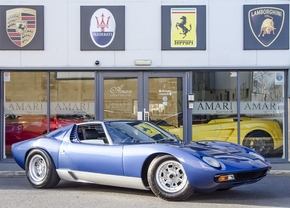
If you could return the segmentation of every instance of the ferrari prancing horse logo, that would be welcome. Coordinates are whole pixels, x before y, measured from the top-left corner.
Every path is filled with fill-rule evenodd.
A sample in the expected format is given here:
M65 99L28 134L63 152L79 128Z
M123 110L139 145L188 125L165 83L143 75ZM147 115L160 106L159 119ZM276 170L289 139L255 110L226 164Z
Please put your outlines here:
M16 9L11 9L6 11L6 28L7 34L10 39L13 43L19 47L23 47L30 43L34 37L36 32L36 10L28 8L14 8Z

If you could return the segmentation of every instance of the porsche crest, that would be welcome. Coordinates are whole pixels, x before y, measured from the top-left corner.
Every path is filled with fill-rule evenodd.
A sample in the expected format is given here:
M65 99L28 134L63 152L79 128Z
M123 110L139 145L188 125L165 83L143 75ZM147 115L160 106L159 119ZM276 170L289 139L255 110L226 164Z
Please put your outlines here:
M16 9L11 9L6 11L6 28L7 34L9 38L13 43L19 47L23 47L30 43L34 37L36 32L36 10L28 8L14 8Z
M265 47L269 47L278 37L283 29L285 16L285 12L283 9L275 7L258 7L252 9L248 11L248 19L250 28L254 36L258 41L261 44Z

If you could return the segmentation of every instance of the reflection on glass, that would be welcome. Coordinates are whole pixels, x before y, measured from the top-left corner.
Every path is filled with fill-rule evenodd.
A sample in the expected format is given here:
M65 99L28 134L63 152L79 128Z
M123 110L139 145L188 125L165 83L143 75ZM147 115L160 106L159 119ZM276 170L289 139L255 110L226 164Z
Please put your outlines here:
M183 114L182 107L183 103L182 96L182 78L170 77L168 78L149 78L149 108L150 120L159 126L177 135L181 138L183 137Z
M237 136L239 130L240 136L240 144L251 148L263 155L267 157L281 157L283 154L283 138L284 114L284 72L259 71L251 72L240 72L240 90L238 93L237 84L237 73L233 72L198 72L193 74L193 87L195 95L197 101L194 103L193 116L193 140L217 140L238 143ZM237 98L240 93L240 124L238 127L237 106Z
M11 146L13 143L32 138L33 137L41 135L45 132L45 128L42 121L43 116L46 112L46 72L9 72L10 80L4 82L5 90L4 102L5 114L5 154L7 158L11 157Z
M54 130L74 123L79 123L93 120L94 118L94 72L88 72L87 73L81 72L74 72L66 73L56 72L56 74L51 72L50 89L50 101L51 99L50 110L51 114L49 119L44 118L44 122L46 125L49 120L50 130Z
M104 119L129 119L129 120L133 119L137 119L138 105L138 82L137 78L105 78L104 81Z
M251 82L249 88L245 88L242 82L241 92L241 96L248 96L241 101L241 113L245 118L241 125L241 138L243 138L242 144L255 150L268 157L283 157L283 131L285 123L284 117L284 72L278 71L257 71L253 72L242 72L241 76L247 78Z
M192 77L193 81L193 92L195 95L194 107L192 111L192 141L207 140L216 140L237 143L237 129L237 72L195 72Z

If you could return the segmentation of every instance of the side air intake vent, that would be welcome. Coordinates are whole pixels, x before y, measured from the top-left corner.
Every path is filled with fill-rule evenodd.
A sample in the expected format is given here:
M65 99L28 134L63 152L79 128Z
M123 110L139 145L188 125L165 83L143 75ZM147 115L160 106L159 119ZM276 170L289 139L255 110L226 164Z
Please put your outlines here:
M72 142L79 142L78 137L77 131L77 127L75 124L71 132L70 139Z

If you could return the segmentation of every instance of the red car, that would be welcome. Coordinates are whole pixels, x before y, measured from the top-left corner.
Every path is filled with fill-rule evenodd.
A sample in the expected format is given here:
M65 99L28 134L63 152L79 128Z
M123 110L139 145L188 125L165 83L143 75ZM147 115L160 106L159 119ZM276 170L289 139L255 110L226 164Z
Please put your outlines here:
M93 120L93 119L90 115L86 114L73 114L63 115L59 114L54 116L49 119L50 131L52 131L71 124L76 123L80 123ZM30 124L25 127L21 133L21 140L24 140L32 138L37 137L46 133L47 132L47 128L48 120L46 117L43 117L41 121L37 121Z
M21 141L21 137L20 135L23 129L23 125L19 120L20 116L15 115L10 111L6 109L5 110L5 139L6 137L5 145L6 153L11 153L11 145L16 142Z
M54 117L50 118L50 130L54 130L59 128L65 126L75 123L79 123L87 121L92 121L93 119L90 115L86 114L71 114L73 115L67 114L69 115L55 115ZM47 125L47 119L45 116L42 121L45 126Z

